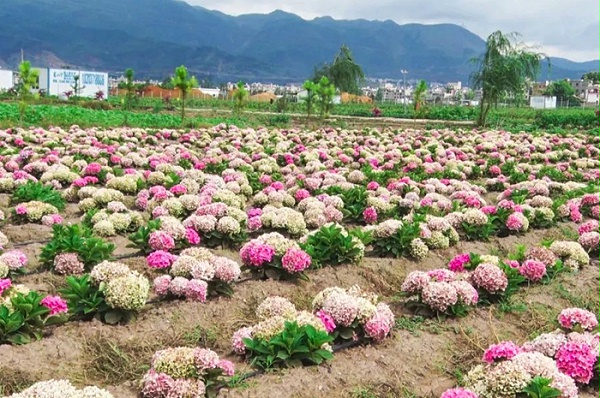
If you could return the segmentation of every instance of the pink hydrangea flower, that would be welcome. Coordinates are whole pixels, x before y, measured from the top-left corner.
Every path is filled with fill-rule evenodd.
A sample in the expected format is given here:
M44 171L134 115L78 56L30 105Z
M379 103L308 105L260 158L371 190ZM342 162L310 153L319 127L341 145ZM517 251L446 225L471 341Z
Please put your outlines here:
M311 264L311 257L307 253L300 249L293 248L289 248L286 252L282 258L282 267L290 273L294 273L301 272L308 268Z
M484 289L492 294L504 291L508 285L508 279L505 273L496 265L488 263L483 263L476 268L471 275L472 282L477 287Z
M15 209L16 214L21 215L26 215L27 213L27 208L25 205L21 204L20 204L16 206Z
M203 303L206 301L208 288L207 282L199 279L193 279L188 282L185 291L185 298L194 301L198 301Z
M84 170L84 174L87 175L96 175L101 172L102 167L100 164L96 163L89 163Z
M3 292L10 288L12 286L12 282L10 279L6 278L7 279L0 279L0 297L3 293Z
M363 212L363 217L366 224L373 224L377 223L378 215L376 209L371 206L366 208Z
M167 251L173 249L175 246L175 242L172 236L167 233L163 231L157 230L159 231L154 231L150 234L148 242L149 246L154 250L163 250Z
M465 269L464 265L470 262L470 254L468 253L462 253L457 255L448 263L448 267L450 271L457 272L463 272Z
M262 215L262 209L260 208L252 208L247 211L247 214L249 218L255 217L258 217Z
M169 294L170 289L169 289L172 278L168 275L163 275L154 279L153 284L153 288L155 293L159 296L165 296Z
M145 397L167 397L172 392L175 382L172 377L166 374L157 372L153 369L150 369L143 379L142 395Z
M252 217L248 218L247 226L249 231L256 231L262 228L262 222L259 216L255 216L257 217Z
M319 310L315 315L320 319L324 326L326 331L329 333L335 330L336 329L336 325L334 319L328 314L321 310Z
M170 267L177 258L177 256L163 250L158 250L149 254L146 259L147 263L150 268L161 269Z
M266 244L256 240L252 240L244 245L240 251L240 255L244 264L256 267L259 267L267 263L271 262L275 253L275 249L272 247Z
M501 360L510 359L516 355L521 352L521 348L512 341L504 341L497 344L492 345L485 351L483 356L483 360L488 363L492 363Z
M559 348L555 356L556 363L559 370L572 378L577 382L584 384L588 384L593 376L594 372L594 366L598 359L598 350L592 348L589 344L581 342L572 341L566 343Z
M239 355L243 355L246 351L246 346L243 340L247 338L250 339L252 338L252 327L244 327L234 332L232 339L232 344L234 352Z
M10 270L16 270L23 267L28 261L27 257L22 251L18 250L10 250L0 255L0 260L6 264Z
M233 376L235 373L235 368L233 362L226 360L222 359L218 361L217 367L219 368L223 371L224 375L229 376Z
M496 207L491 205L486 205L488 206L484 206L480 209L484 214L488 215L492 215L496 213L497 211Z
M388 336L394 325L395 320L394 315L390 309L386 304L380 303L377 306L375 315L368 320L364 325L364 329L367 335L376 341L381 341L387 336Z
M61 313L65 313L68 311L68 307L66 301L59 296L47 296L42 299L40 303L44 306L50 310L50 315L55 315Z
M309 197L310 197L310 193L308 190L304 189L299 189L295 192L294 196L297 202L301 202L300 201Z
M187 189L184 185L178 184L171 187L170 192L176 195L182 195L186 193L187 193Z
M439 397L442 398L479 398L477 394L474 392L468 389L462 388L456 388L454 389L447 390Z
M456 274L450 270L444 269L435 269L427 272L428 277L433 281L442 282L450 282L455 280L456 278Z
M379 184L375 181L372 181L367 184L367 190L369 190L373 191L378 189L379 188Z
M62 253L57 255L56 255L53 262L54 266L54 269L58 274L69 275L84 273L85 267L84 263L79 260L77 253Z
M516 212L510 215L509 215L506 221L506 226L509 230L514 231L520 231L523 227L524 226L522 217L519 217Z
M519 269L519 272L529 280L533 282L539 281L543 278L547 271L546 266L543 262L535 260L525 260Z
M194 229L190 228L186 228L185 234L186 240L189 244L193 245L197 245L199 244L201 240L199 235Z
M568 308L561 311L558 317L558 321L561 326L566 329L572 330L578 326L584 330L589 331L595 329L598 325L598 321L596 315L593 313L584 309L578 308Z

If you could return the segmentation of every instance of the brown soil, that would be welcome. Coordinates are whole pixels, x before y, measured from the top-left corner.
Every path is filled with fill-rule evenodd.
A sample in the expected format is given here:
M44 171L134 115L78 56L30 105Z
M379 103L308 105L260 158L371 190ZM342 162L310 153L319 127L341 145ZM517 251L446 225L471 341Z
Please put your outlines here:
M310 271L310 282L250 281L236 285L234 298L215 298L205 304L178 301L151 303L132 323L112 327L98 322L74 322L52 329L44 339L24 346L0 346L0 384L6 384L9 376L1 373L8 369L13 373L25 374L29 379L68 378L81 385L94 384L106 387L118 398L136 397L138 393L137 380L146 369L153 351L172 345L206 345L235 361L238 371L244 372L252 370L232 354L229 339L235 329L254 322L254 308L264 297L279 295L289 298L300 308L308 308L312 297L323 288L336 285L348 287L355 284L384 296L398 316L411 316L395 295L406 275L413 270L444 267L450 257L460 252L503 253L514 249L515 244L537 245L544 238L561 236L558 229L532 231L524 236L495 239L490 242L465 242L444 251L435 251L425 260L418 263L404 259L366 258L360 266L345 266ZM575 305L574 300L580 299L597 312L599 275L597 266L589 266L575 274L565 275L550 285L525 288L514 299L527 304L527 312L504 314L494 307L476 309L465 318L453 320L428 320L416 325L413 333L402 329L396 330L391 338L378 345L357 347L339 352L329 364L319 367L299 368L269 373L250 379L238 388L221 390L221 397L352 397L357 387L384 386L389 396L433 397L455 384L456 370L466 371L470 365L477 362L487 344L506 339L522 342L539 330L553 330L552 322L561 308ZM50 232L48 227L29 224L21 226L5 225L2 230L14 244L47 238ZM62 278L44 272L19 278L18 282L45 292L55 292L63 283ZM34 269L42 244L34 243L22 247ZM133 268L152 276L142 256L122 260ZM125 248L128 239L117 237L111 240L117 245L116 255L130 254L136 250ZM222 250L219 254L238 259L237 253ZM102 357L100 350L112 351L112 356Z

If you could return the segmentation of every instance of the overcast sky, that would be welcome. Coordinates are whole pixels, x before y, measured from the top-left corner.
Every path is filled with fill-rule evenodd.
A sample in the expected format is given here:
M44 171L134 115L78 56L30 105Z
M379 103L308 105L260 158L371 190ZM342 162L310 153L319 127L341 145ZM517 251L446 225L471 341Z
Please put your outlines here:
M563 57L578 61L587 61L599 58L599 0L288 0L282 3L274 0L184 0L191 4L221 11L231 15L237 15L251 13L268 13L276 9L280 9L297 14L306 19L327 15L337 19L353 19L362 18L374 20L383 20L390 19L400 24L409 23L453 23L462 26L483 38L498 29L504 32L519 32L528 44L537 44L543 52L551 56Z

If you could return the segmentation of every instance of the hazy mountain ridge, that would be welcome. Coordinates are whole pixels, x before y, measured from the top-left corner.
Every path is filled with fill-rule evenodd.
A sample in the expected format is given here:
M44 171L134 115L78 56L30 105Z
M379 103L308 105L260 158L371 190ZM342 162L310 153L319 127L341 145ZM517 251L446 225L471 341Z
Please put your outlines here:
M469 60L482 52L485 44L480 37L457 25L450 24L428 25L415 24L399 25L391 21L340 20L324 17L308 21L288 12L276 11L269 14L249 14L236 17L173 0L98 0L82 2L78 0L4 0L0 11L3 27L0 31L0 65L16 68L23 47L27 58L54 66L67 65L115 72L131 66L140 75L159 77L171 73L176 66L184 64L200 77L210 75L215 80L234 79L283 81L290 80L300 81L310 75L314 66L330 60L342 44L347 44L369 77L401 78L400 69L408 69L408 79L422 78L439 81L467 80L473 67ZM558 58L552 61L550 73L543 71L539 79L578 78L583 73L598 68L598 61L580 63Z

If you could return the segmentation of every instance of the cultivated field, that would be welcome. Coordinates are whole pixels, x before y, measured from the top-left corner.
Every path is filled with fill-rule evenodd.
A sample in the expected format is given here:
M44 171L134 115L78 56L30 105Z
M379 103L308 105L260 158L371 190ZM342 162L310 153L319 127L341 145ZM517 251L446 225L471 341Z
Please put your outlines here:
M599 225L599 137L595 134L510 133L505 131L447 130L242 129L225 124L196 130L42 128L0 130L0 393L17 397L353 397L598 397ZM52 379L72 382L50 382L25 390L33 383ZM536 395L527 391L537 388L547 392Z

